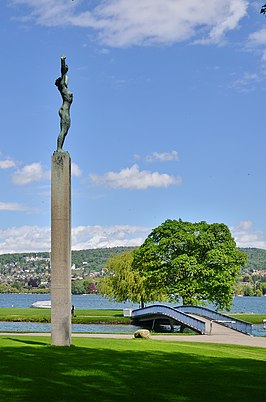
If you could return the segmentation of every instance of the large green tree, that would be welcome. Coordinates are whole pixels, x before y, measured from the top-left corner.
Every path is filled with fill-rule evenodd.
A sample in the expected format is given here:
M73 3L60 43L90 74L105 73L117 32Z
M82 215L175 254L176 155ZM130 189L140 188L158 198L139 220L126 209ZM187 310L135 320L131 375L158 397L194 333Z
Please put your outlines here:
M101 293L120 302L128 300L139 303L143 306L145 302L151 301L162 300L162 295L159 293L157 288L146 288L146 277L140 273L140 271L132 268L134 250L120 255L113 255L108 261L106 267L107 273L107 277L101 281Z
M169 299L177 299L182 296L184 304L198 304L206 300L215 304L218 308L229 309L231 304L236 278L241 266L245 264L246 256L238 250L229 230L225 224L209 224L203 221L198 223L183 222L182 220L168 220L153 230L143 244L134 254L133 269L138 271L140 275L145 277L145 286L147 295L152 289L161 294L166 294Z

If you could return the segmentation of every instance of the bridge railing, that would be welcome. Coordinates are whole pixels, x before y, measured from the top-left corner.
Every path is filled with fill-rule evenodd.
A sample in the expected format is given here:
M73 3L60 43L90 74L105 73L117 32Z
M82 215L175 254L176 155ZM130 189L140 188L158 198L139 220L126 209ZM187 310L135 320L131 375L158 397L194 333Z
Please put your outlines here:
M142 309L133 310L131 317L134 319L138 319L146 317L151 316L151 320L153 315L161 315L172 319L193 329L202 334L206 334L206 326L205 322L198 319L194 317L189 316L183 312L182 312L170 307L161 305L152 305L154 306L149 306Z
M249 335L252 333L252 324L246 322L235 318L233 318L225 314L217 312L201 306L176 306L175 309L182 312L187 313L194 314L202 316L219 323L230 328Z

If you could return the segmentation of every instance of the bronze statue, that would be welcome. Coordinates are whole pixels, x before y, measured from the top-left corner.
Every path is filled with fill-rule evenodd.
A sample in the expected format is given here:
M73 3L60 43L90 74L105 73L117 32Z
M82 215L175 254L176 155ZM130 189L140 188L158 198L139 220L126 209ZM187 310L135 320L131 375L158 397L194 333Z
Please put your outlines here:
M57 151L62 151L63 144L71 124L70 115L70 107L72 103L73 99L73 94L68 89L68 78L67 74L68 70L68 66L65 61L67 57L63 55L61 58L61 77L56 79L55 84L60 92L63 101L62 105L59 110L60 122L60 132L57 139Z

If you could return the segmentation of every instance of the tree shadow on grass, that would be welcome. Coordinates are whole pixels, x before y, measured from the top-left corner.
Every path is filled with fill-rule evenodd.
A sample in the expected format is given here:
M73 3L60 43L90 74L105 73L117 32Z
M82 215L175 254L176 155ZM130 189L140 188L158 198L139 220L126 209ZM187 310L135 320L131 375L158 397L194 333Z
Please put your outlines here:
M206 356L191 352L182 352L180 346L167 352L167 346L155 348L149 346L156 344L152 341L122 340L124 347L119 349L115 345L121 345L121 341L113 340L106 344L106 340L94 339L88 342L89 347L84 347L81 342L71 348L52 347L45 343L26 340L27 344L19 345L16 338L7 340L7 346L0 348L0 401L18 401L61 402L74 401L107 402L111 401L140 402L150 400L157 402L176 401L235 401L260 401L265 397L265 382L266 368L265 361L242 358ZM142 342L140 348L137 342Z
M15 342L31 345L43 345L47 346L47 342L43 342L30 340L26 339L28 340L23 339L15 338L8 337L10 338L5 338L14 342Z

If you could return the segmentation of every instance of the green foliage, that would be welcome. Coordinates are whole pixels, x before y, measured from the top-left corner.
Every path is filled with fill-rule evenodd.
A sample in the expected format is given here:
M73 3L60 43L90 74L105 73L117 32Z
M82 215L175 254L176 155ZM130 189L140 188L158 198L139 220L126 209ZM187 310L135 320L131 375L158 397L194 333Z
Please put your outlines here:
M113 255L118 255L125 252L132 250L132 247L115 247L111 248L106 248L92 249L72 251L72 263L78 266L85 266L88 272L93 271L99 271L104 268L104 267L109 257ZM49 258L50 254L47 252L40 252L36 253L24 253L4 254L0 255L0 272L2 267L6 264L24 265L27 257ZM34 263L36 267L44 263L41 261L35 261Z
M138 270L133 270L132 266L134 250L124 254L111 257L108 262L106 268L109 275L101 281L101 293L110 297L119 302L129 300L133 302L143 303L149 301L157 301L162 299L162 295L156 288L146 289L145 278Z
M84 280L76 280L71 282L71 292L73 295L80 294L84 294L85 292Z
M2 283L0 283L0 293L17 293L20 291L17 288L13 287L8 284Z
M90 277L90 280L86 279L87 280L80 279L76 280L72 280L71 285L71 292L73 295L82 294L91 294L98 293L98 291L96 287L95 282L94 283Z
M119 255L133 249L130 247L114 247L112 248L106 248L90 249L84 250L72 251L72 263L79 267L83 266L87 272L97 271L98 272L102 270L105 266L108 259L113 255Z
M43 293L47 293L50 291L47 285L41 285L36 288L29 288L28 283L30 277L35 277L49 282L50 269L49 256L49 252L40 252L38 253L24 253L6 254L0 255L0 277L3 281L0 285L0 293L30 292ZM266 294L266 275L253 272L256 271L266 271L266 250L255 248L239 248L240 251L247 255L247 264L241 269L242 274L237 277L237 282L250 282L250 285L240 284L235 288L236 294L249 295L257 295ZM117 247L113 248L108 248L88 250L72 251L72 263L81 269L73 272L78 278L83 277L87 282L88 276L91 272L101 272L104 268L109 258L113 255L120 255L125 252L134 250L130 247ZM91 285L84 282L84 288L79 284L73 285L75 294L92 292ZM184 260L184 256L182 256L174 262L177 268L182 263L182 270L189 262ZM27 280L18 278L18 273L23 276L27 275ZM150 280L145 283L146 291L151 283ZM190 264L191 271L193 266L193 262L191 259ZM186 279L183 276L183 286L185 286ZM98 283L95 283L97 291L99 291ZM28 257L39 257L33 260ZM197 269L196 265L193 269ZM29 270L28 274L25 273Z
M147 288L155 289L160 293L165 293L169 299L183 297L183 304L198 304L204 300L208 300L223 309L230 309L236 278L240 271L240 267L245 264L246 256L238 250L227 226L223 224L209 224L205 222L194 223L172 220L168 220L152 231L141 247L135 252L133 265L145 278Z
M50 269L49 252L41 252L39 253L24 253L6 254L0 255L0 281L5 282L0 287L0 293L28 292L29 290L38 293L49 293ZM108 259L113 255L117 255L133 249L132 247L116 247L112 248L106 248L87 250L72 251L72 263L76 265L76 270L72 272L74 279L84 278L87 282L79 282L72 284L73 294L91 293L95 293L99 291L97 282L92 283L88 275L97 273L104 274L104 268ZM33 278L35 278L37 287L33 284Z
M266 270L266 250L257 248L241 248L240 250L247 255L247 263L245 267L245 271L248 272L252 272L255 270Z
M132 250L132 247L115 247L111 248L105 248L82 250L72 251L72 263L80 267L85 267L88 272L93 271L99 271L104 268L109 258L113 255L118 255ZM254 270L266 270L266 250L255 248L239 248L239 250L248 256L247 263L245 267L245 271L250 272ZM37 253L24 253L4 254L0 255L0 272L4 270L4 265L9 264L26 266L30 265L25 263L27 257L35 256L41 258L49 258L49 252L39 252ZM29 263L36 266L36 270L42 268L43 262L42 260Z

